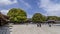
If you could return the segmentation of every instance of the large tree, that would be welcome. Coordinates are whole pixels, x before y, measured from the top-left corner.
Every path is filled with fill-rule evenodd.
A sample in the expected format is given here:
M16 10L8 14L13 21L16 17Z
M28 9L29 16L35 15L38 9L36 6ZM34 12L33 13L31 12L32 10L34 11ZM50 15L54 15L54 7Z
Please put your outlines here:
M32 21L36 23L37 21L37 23L42 22L46 20L45 17L44 15L43 17L43 15L39 13L35 13L32 18Z
M11 8L7 14L10 18L11 21L16 22L25 22L27 18L27 15L25 11L21 9L17 8L12 8L12 10Z

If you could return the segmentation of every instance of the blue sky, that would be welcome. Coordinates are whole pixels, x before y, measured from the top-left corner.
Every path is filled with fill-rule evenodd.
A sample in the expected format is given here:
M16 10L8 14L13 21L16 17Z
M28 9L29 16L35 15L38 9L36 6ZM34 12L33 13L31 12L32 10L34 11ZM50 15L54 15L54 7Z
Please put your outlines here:
M0 0L0 10L3 14L7 14L8 11L12 8L20 8L26 11L27 13L27 17L30 18L34 15L32 14L39 13L40 13L46 16L60 16L60 0Z

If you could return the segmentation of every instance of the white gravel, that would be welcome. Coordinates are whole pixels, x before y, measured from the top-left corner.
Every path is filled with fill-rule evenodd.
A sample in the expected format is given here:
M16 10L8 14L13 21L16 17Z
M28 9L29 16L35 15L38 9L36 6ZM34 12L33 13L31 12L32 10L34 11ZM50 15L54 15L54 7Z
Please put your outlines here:
M12 32L9 33L12 34L60 34L60 26L56 26L54 25L51 27L50 27L47 25L42 25L42 27L37 27L36 24L32 25L34 24L30 24L26 25L11 25L13 26L11 30Z
M41 26L43 27L37 27L37 25L35 24L27 24L29 25L25 24L26 25L22 24L24 25L19 24L21 25L10 25L10 27L0 27L0 34L60 34L60 24L55 24L50 27L46 24L44 25ZM12 26L12 27L11 28L11 26Z

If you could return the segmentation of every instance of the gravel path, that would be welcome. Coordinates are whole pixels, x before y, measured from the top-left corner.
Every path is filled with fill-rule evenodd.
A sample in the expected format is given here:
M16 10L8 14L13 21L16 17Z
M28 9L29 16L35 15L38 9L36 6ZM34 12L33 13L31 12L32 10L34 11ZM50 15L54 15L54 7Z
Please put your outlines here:
M60 26L54 26L54 25L51 27L50 27L47 25L42 25L42 27L37 27L36 24L32 25L34 24L30 24L28 25L11 25L13 26L11 30L12 31L11 34L60 34Z

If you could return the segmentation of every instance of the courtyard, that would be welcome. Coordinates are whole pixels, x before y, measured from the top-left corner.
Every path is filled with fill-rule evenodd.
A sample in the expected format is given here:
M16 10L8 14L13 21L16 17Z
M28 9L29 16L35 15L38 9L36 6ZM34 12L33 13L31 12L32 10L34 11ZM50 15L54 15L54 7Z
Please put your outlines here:
M60 25L58 24L53 24L52 27L49 27L48 24L42 24L42 27L37 27L37 25L35 24L31 24L25 25L27 24L23 25L11 25L13 26L10 33L13 34L60 34Z
M0 34L60 34L60 24L54 24L50 27L49 28L48 24L42 24L42 27L37 27L37 25L35 24L27 24L29 25L25 24L20 24L16 25L18 24L13 25L15 24L10 24L10 26L8 26L0 27Z

